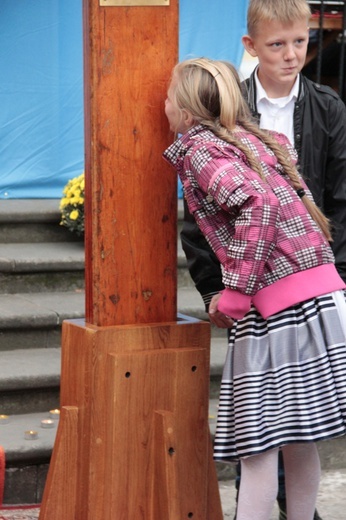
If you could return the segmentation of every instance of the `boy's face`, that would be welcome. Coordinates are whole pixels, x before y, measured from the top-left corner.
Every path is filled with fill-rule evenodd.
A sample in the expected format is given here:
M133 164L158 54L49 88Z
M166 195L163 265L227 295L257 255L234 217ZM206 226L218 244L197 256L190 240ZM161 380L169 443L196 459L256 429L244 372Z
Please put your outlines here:
M263 87L266 91L269 97L282 97L288 95L295 81L297 76L302 69L305 63L306 56L309 37L309 30L306 18L302 20L283 24L277 21L259 22L256 33L253 37L247 36L243 36L243 44L251 56L258 57L259 63L258 72L258 76Z

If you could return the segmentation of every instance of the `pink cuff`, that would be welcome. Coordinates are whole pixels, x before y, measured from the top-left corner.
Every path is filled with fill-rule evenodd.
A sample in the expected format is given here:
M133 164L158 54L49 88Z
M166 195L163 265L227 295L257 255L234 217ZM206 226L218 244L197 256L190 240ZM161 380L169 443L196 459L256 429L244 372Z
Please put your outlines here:
M244 317L246 313L250 310L252 297L231 289L227 288L223 292L218 302L218 310L224 314L234 319L240 319Z

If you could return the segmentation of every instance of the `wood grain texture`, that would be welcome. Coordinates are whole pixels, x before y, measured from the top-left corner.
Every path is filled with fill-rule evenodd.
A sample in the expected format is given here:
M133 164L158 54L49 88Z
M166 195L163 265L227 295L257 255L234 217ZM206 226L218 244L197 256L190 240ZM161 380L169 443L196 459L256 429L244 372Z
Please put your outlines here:
M84 0L85 65L84 70L85 92L85 178L86 184L85 221L86 269L86 318L89 323L101 326L172 321L176 319L177 205L176 173L162 160L162 153L173 140L164 112L164 102L171 71L178 58L178 1L172 0L168 6L118 7L100 7L97 0Z
M74 407L62 407L55 443L55 447L51 461L39 515L40 520L56 519L75 520L76 516L77 481L78 435L78 408Z
M175 520L186 518L206 518L207 494L208 442L209 438L208 421L208 389L204 382L208 379L205 349L184 349L155 350L140 354L116 354L111 356L108 374L108 409L107 416L111 418L108 424L106 444L114 456L107 459L106 472L110 479L119 484L108 490L104 502L108 508L104 513L105 520L139 518L145 513L144 518Z
M53 481L49 481L45 497L59 496L61 501L71 501L71 507L76 511L74 520L104 520L141 518L145 520L192 518L222 520L222 515L216 475L212 460L208 422L210 324L186 318L176 322L150 325L99 327L78 320L64 321L63 328L61 407L72 406L78 409L78 437L74 454L77 461L76 496L72 497L65 484L63 471L71 458L70 450L61 451L61 441L53 448L59 452L52 460L51 470L62 487L49 488ZM50 514L39 520L62 520Z

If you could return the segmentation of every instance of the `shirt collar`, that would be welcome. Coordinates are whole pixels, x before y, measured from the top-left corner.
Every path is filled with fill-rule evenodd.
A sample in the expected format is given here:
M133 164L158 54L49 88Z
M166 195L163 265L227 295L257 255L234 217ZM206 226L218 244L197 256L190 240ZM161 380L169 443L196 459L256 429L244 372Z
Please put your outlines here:
M255 79L257 94L257 103L263 101L263 100L267 100L273 103L273 99L270 99L267 94L259 80L258 75L258 67L255 72ZM287 103L291 101L292 99L297 100L299 91L299 74L298 74L295 82L288 96L287 97Z

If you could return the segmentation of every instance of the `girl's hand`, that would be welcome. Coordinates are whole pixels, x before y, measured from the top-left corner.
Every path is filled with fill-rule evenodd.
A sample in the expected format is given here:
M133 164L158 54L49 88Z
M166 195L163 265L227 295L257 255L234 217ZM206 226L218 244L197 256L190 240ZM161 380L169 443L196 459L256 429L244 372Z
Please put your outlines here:
M234 320L230 317L224 314L217 309L218 302L222 294L217 294L213 296L209 305L209 317L211 322L220 328L230 328L233 326Z

